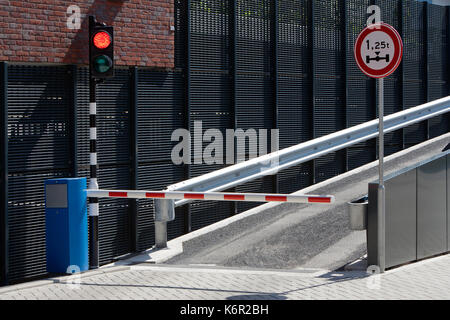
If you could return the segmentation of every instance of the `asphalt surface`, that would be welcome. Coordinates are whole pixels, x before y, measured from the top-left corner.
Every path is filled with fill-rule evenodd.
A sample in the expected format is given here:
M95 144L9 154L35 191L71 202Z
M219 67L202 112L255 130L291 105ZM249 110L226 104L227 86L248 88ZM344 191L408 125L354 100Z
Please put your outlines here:
M280 269L317 268L336 270L366 254L366 231L350 231L348 224L348 211L346 203L366 195L368 191L368 183L378 180L378 163L372 163L363 170L354 171L331 182L326 182L309 189L307 193L336 195L336 202L330 206L297 204L265 205L258 208L259 212L183 243L183 253L170 259L165 263L182 265L199 264L233 267L247 267ZM450 142L450 133L385 159L386 176L426 160L440 153Z

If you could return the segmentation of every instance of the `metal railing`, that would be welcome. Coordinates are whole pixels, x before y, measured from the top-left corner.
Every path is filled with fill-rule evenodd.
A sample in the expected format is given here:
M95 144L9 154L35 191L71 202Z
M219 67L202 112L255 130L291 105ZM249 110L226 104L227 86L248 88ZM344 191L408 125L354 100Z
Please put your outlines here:
M379 121L377 119L303 143L219 170L169 186L167 191L182 191L213 192L222 191L262 177L276 174L280 171L320 157L325 155L348 147L358 143L378 137L379 133ZM450 96L387 116L384 121L384 134L388 133L411 125L446 113L450 111ZM175 208L191 202L193 200L178 200L180 201L155 199L155 239L157 248L165 248L167 244L167 222L175 220Z

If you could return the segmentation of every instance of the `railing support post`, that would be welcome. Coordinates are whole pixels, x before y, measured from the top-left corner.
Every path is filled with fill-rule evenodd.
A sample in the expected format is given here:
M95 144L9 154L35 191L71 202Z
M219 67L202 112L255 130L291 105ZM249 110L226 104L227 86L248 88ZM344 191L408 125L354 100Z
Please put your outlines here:
M162 249L167 248L167 222L159 222L155 221L155 244L157 249Z
M167 247L167 222L175 220L175 203L173 200L169 200L155 199L154 201L155 215L155 242L156 248L161 249Z

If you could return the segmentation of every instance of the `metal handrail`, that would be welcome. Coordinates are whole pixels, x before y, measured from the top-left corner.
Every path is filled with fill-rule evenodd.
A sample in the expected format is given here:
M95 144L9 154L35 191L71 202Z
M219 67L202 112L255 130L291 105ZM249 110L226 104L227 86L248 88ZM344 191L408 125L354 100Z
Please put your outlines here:
M348 147L358 143L378 137L379 133L379 121L377 119L303 143L219 170L169 186L167 191L187 191L210 192L222 191L265 176L276 174L280 171ZM450 96L424 104L384 117L384 133L388 133L411 125L446 113L450 111ZM165 239L167 239L167 222L175 219L174 208L188 203L193 200L182 200L174 202L174 200L155 200L155 215L156 241L157 247L165 247Z
M166 189L173 191L194 191L209 192L226 190L241 184L266 176L276 174L280 171L320 157L329 153L337 151L358 143L378 137L379 123L376 119L365 123L303 143L266 155L188 180L170 186ZM412 108L387 116L384 121L385 128L383 133L388 133L413 124L432 118L450 111L450 96ZM174 202L176 207L186 204L188 200ZM268 166L268 163L273 164L277 162L277 166Z

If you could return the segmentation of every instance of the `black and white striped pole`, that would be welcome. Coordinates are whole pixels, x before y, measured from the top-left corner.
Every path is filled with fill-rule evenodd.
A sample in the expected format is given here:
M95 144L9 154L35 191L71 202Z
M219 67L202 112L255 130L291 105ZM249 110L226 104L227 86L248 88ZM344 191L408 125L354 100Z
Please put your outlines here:
M97 160L97 136L96 117L97 113L96 92L96 79L90 77L90 103L89 107L90 111L89 115L90 121L90 180L88 188L90 190L95 190L99 189L97 177L97 169L98 165ZM90 231L89 260L90 269L95 269L99 267L99 200L94 198L89 198L89 223Z
M105 79L110 78L114 76L114 38L113 27L97 22L94 16L89 16L89 39L90 93L89 115L90 125L90 179L88 187L89 190L99 190L97 174L98 165L97 148L97 129L96 122L97 111L96 86ZM99 267L99 199L89 198L89 223L90 233L89 256L89 265L90 269L95 269Z

